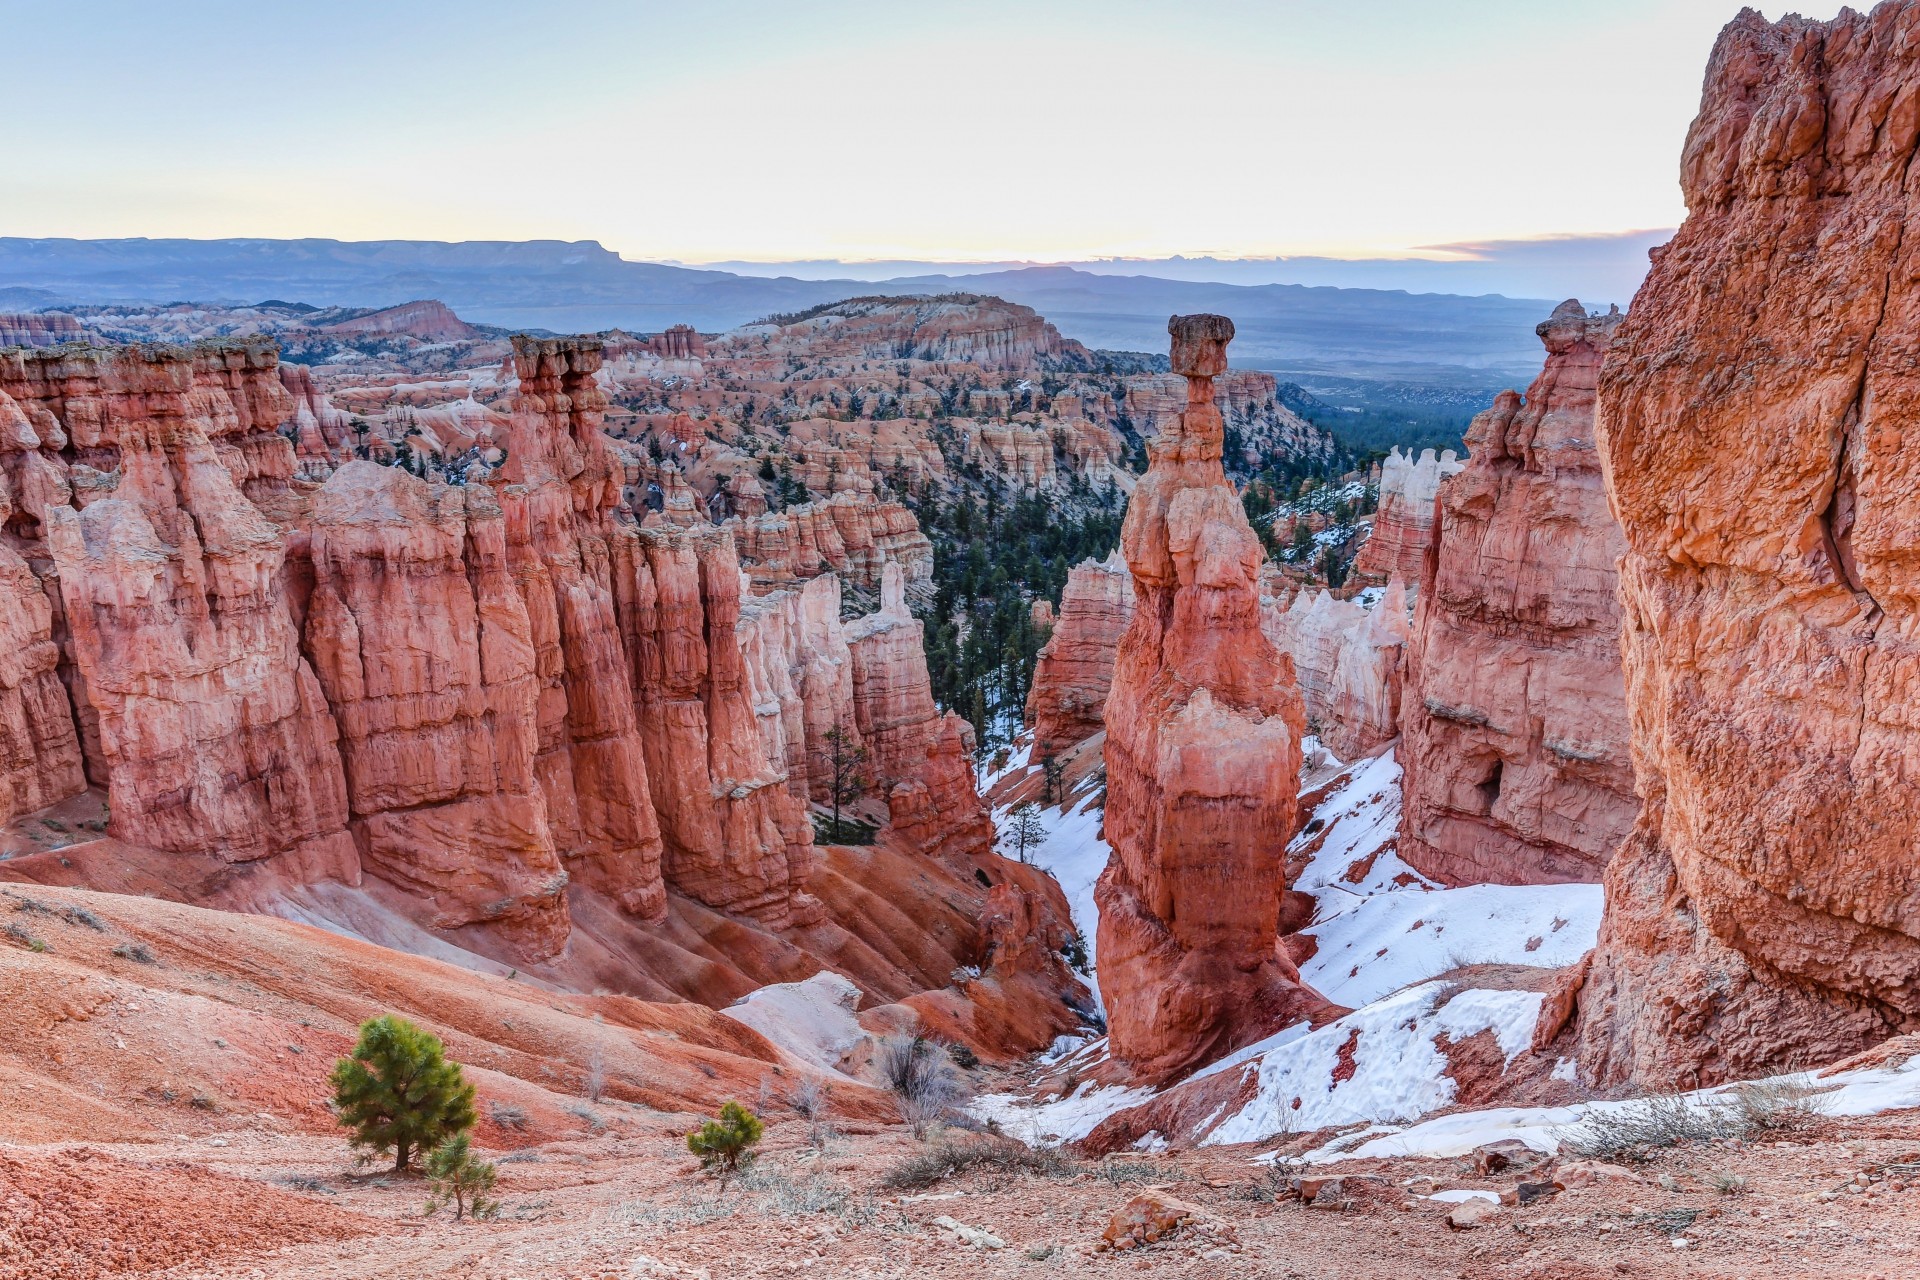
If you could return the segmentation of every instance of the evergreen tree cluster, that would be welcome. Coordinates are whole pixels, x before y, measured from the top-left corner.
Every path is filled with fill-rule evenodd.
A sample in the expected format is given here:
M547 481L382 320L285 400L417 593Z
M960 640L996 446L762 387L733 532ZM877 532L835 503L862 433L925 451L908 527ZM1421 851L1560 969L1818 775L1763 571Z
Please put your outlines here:
M964 490L947 499L930 493L913 504L920 524L934 544L934 604L924 615L927 659L936 703L944 710L955 710L974 725L982 749L1007 741L1023 710L1037 656L1047 637L1032 622L1032 602L1046 598L1057 606L1071 566L1087 558L1102 559L1117 545L1125 507L1125 496L1110 486L1097 490L1080 482L1058 497L1011 490L989 477L974 491Z

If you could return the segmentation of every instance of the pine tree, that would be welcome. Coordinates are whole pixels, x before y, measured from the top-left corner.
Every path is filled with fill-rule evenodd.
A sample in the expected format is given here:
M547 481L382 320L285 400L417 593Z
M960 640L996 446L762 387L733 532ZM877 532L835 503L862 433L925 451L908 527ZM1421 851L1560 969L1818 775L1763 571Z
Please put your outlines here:
M330 1077L340 1124L354 1131L349 1143L381 1153L395 1151L394 1173L405 1173L414 1150L430 1150L470 1128L475 1120L474 1087L464 1081L460 1065L446 1061L440 1039L405 1019L389 1014L364 1022L351 1057L338 1059Z
M1011 825L1008 832L1016 846L1018 861L1027 862L1029 848L1040 843L1046 836L1045 827L1036 806L1030 802L1021 805L1013 811Z
M761 1120L736 1101L728 1101L723 1105L718 1119L705 1122L700 1129L687 1137L688 1150L700 1158L702 1167L719 1176L723 1191L729 1178L752 1163L755 1156L751 1148L760 1141L764 1127Z
M843 729L837 725L825 733L824 737L829 749L831 765L832 839L836 841L844 838L841 816L842 806L853 804L865 794L872 784L863 773L869 754L868 749L863 745L853 742Z
M435 1147L427 1158L426 1172L434 1189L425 1210L430 1215L448 1203L456 1205L456 1221L469 1214L477 1218L490 1217L498 1210L498 1202L486 1199L485 1194L495 1186L497 1171L495 1164L477 1158L471 1151L469 1135L461 1133Z

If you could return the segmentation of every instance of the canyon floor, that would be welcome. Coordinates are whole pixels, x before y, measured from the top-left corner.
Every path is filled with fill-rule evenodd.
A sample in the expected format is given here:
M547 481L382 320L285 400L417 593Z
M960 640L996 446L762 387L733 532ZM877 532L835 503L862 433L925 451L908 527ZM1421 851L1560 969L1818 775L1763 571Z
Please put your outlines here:
M1633 1169L1638 1179L1567 1191L1538 1204L1500 1209L1474 1230L1449 1227L1450 1202L1410 1196L1401 1184L1422 1177L1459 1190L1511 1188L1513 1176L1476 1177L1470 1160L1360 1161L1338 1167L1351 1194L1333 1210L1272 1198L1273 1182L1245 1146L1078 1163L1051 1175L970 1170L913 1195L887 1189L884 1175L923 1146L901 1126L851 1125L814 1150L801 1120L772 1123L757 1170L722 1192L686 1153L680 1137L694 1117L617 1104L604 1108L604 1129L521 1148L500 1166L500 1218L481 1222L422 1217L426 1188L415 1180L356 1173L340 1140L248 1120L212 1136L135 1144L34 1144L0 1152L0 1276L82 1278L131 1275L188 1278L454 1276L480 1278L818 1275L860 1277L1150 1273L1170 1276L1349 1277L1900 1277L1920 1266L1920 1191L1821 1195L1920 1154L1920 1117L1912 1112L1838 1124L1781 1142L1682 1146ZM1206 1228L1125 1253L1096 1251L1109 1217L1143 1190L1158 1190L1202 1209ZM973 1247L936 1219L990 1231L1005 1248ZM1715 1190L1730 1174L1747 1180L1735 1194ZM1384 1175L1379 1185L1356 1182L1356 1170Z

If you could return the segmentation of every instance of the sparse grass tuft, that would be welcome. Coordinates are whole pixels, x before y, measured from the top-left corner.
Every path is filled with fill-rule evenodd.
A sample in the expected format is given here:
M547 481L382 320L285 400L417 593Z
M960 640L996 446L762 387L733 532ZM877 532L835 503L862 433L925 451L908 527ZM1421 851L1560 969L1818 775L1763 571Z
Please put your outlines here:
M1690 1141L1708 1141L1744 1136L1751 1128L1736 1104L1728 1101L1669 1095L1649 1097L1623 1107L1591 1110L1577 1124L1564 1131L1562 1150L1589 1159L1646 1161L1655 1150Z
M1783 1133L1805 1132L1818 1127L1827 1117L1828 1097L1803 1078L1788 1077L1780 1079L1754 1082L1737 1087L1733 1092L1734 1104L1747 1129Z
M1708 1175L1708 1182L1716 1192L1722 1195L1731 1195L1742 1194L1749 1190L1749 1181L1746 1176L1729 1171L1715 1171Z
M141 964L154 965L159 963L151 950L143 943L133 942L116 945L111 951L114 956Z
M882 1185L892 1190L924 1190L951 1176L981 1168L1001 1173L1054 1177L1070 1176L1077 1171L1074 1163L1052 1148L1034 1148L1009 1139L983 1138L960 1141L945 1137L906 1157L883 1175Z
M528 1115L524 1108L515 1105L494 1101L489 1104L489 1113L494 1122L501 1127L517 1132L524 1131L528 1123Z
M969 1090L944 1046L923 1036L898 1034L881 1040L874 1062L883 1084L894 1093L902 1116L917 1137L924 1137L930 1125L946 1120L966 1097Z

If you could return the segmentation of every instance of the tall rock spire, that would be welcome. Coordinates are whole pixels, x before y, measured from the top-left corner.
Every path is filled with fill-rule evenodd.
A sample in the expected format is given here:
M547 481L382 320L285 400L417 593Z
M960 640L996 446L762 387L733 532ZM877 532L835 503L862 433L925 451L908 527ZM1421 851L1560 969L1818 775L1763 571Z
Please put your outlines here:
M1097 887L1099 981L1108 1012L1112 1053L1147 1078L1165 1077L1203 1064L1320 1006L1276 944L1284 876L1283 850L1295 824L1304 712L1291 663L1261 631L1259 601L1260 544L1222 467L1223 427L1211 380L1223 371L1234 325L1223 316L1197 315L1171 319L1172 370L1188 379L1186 409L1149 445L1151 467L1131 496L1121 546L1134 580L1136 608L1120 644L1106 709L1108 788L1105 833L1114 853Z

